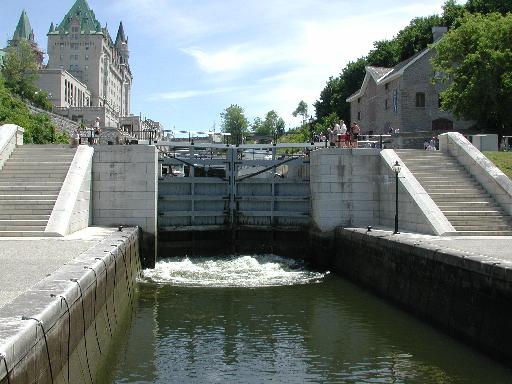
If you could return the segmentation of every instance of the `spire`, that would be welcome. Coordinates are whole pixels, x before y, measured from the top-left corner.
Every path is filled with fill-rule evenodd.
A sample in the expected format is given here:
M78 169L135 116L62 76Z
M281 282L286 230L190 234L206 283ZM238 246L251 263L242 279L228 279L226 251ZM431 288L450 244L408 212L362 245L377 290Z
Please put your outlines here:
M101 26L96 17L94 13L89 6L86 0L76 0L74 4L65 16L59 25L58 29L65 32L69 32L71 22L74 18L78 18L80 24L80 28L81 32L92 32L101 31Z
M128 42L126 37L125 36L123 25L121 21L119 26L115 43L116 47L117 46L123 43L127 43Z
M22 11L22 12L18 23L12 39L14 41L24 40L33 41L32 29L30 23L29 19L25 10Z
M55 26L53 22L51 22L50 29L49 28L49 33L54 32L55 32Z

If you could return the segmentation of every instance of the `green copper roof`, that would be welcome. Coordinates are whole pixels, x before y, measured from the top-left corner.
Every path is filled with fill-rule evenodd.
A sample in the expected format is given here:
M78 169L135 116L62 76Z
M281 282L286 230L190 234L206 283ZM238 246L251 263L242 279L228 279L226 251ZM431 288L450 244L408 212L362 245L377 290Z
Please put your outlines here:
M18 23L12 39L13 40L31 40L32 29L27 15L25 10L23 10Z
M94 12L90 8L86 0L76 0L75 4L72 7L69 11L64 17L62 21L58 26L56 32L63 29L66 32L70 32L70 23L73 17L78 17L80 21L80 26L81 32L96 32L101 31L101 26L99 22L96 18Z

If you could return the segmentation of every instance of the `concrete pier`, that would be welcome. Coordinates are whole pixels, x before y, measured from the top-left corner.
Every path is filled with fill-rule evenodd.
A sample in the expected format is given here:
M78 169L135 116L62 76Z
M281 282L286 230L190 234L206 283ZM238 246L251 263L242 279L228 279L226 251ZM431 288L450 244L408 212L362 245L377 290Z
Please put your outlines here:
M126 228L121 232L113 228L90 228L60 239L12 239L1 240L0 260L3 265L11 266L9 274L2 272L0 279L3 289L0 298L0 354L0 383L85 383L96 382L95 375L109 349L112 340L130 308L133 300L135 279L140 270L139 233L138 228Z

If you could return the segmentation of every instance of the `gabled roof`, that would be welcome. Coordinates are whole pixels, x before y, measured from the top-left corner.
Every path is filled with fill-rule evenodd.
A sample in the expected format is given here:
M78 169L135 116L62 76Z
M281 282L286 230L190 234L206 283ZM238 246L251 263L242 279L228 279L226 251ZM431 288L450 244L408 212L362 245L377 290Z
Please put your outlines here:
M20 18L13 36L12 40L16 41L23 40L33 40L32 28L27 14L25 10L23 10L21 14Z
M80 20L80 28L81 32L101 32L102 30L101 26L99 22L96 18L94 13L89 6L86 0L77 0L72 7L65 16L54 32L49 32L49 34L58 33L62 30L65 32L69 32L71 20L76 17Z
M404 72L417 61L431 50L431 46L417 53L408 59L398 63L395 67L391 68L374 67L368 66L366 68L366 74L360 89L346 99L347 102L351 102L364 95L368 83L371 76L373 78L377 85L382 85L391 81L403 75Z

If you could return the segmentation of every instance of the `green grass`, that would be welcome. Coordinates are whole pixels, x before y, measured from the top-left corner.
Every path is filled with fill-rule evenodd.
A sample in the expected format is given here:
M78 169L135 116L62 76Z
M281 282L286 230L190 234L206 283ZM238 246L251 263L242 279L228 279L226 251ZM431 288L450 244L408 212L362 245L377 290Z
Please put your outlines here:
M512 152L507 152L487 151L482 153L490 160L503 172L512 180Z

